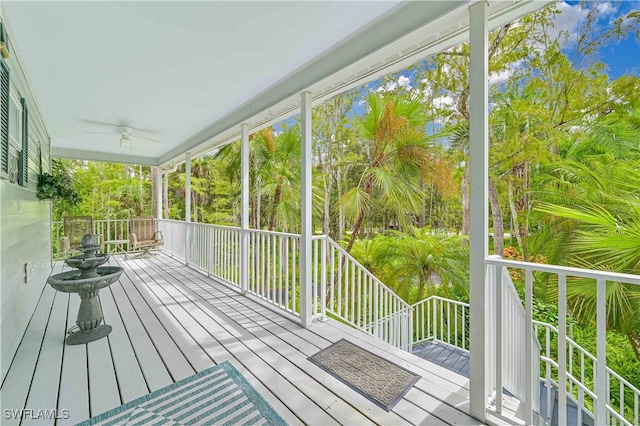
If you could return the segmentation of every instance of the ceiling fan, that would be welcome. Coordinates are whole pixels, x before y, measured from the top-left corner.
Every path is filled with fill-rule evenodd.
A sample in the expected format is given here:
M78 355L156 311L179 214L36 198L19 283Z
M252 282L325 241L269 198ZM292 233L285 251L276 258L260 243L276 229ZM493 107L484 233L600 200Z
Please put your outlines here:
M163 141L156 139L147 137L134 134L134 129L131 127L122 125L117 127L117 132L86 132L84 133L93 134L118 135L120 136L120 148L127 144L131 150L131 143L134 139L139 140L143 140L155 143L160 143Z

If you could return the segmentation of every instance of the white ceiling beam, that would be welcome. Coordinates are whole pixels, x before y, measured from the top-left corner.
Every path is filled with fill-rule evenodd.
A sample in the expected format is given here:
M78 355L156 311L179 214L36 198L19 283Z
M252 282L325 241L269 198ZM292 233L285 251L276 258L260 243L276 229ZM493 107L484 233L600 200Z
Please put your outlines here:
M99 161L115 163L154 166L158 166L158 159L141 156L131 155L124 150L122 153L114 153L93 151L67 148L57 147L52 142L52 157L84 160L91 161Z

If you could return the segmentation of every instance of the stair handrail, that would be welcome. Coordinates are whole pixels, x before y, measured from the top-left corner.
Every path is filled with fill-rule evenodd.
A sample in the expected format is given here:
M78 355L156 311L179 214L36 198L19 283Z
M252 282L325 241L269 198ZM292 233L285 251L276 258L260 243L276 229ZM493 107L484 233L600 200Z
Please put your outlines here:
M569 386L569 390L567 394L580 408L592 414L594 412L588 408L585 403L585 395L595 400L597 396L594 389L590 389L584 381L584 379L573 374L572 354L568 359L568 366L567 375ZM566 340L569 354L573 353L572 349L576 349L580 353L581 359L580 371L584 371L584 357L590 360L595 367L597 361L597 357L567 335ZM622 393L624 393L624 387L628 388L633 395L634 401L640 401L640 390L608 366L605 366L607 373L607 382L609 383L612 376L619 381ZM546 332L545 353L550 353L550 341L549 332L554 333L559 336L559 329L553 325L542 321L532 320L538 335L538 327L542 327L549 331ZM607 403L607 408L610 413L620 421L630 426L634 425L620 415L621 408L617 411ZM547 355L541 355L541 360L558 369L558 361ZM577 399L573 392L573 385L577 386L578 394ZM551 379L551 377L545 379L553 382L556 387L558 383ZM621 398L621 404L624 404L624 398ZM550 376L548 372L546 376Z
M412 335L412 307L386 285L329 236L316 236L315 239L323 240L327 243L326 252L332 262L323 262L327 270L324 275L326 287L326 311L356 328L371 334L398 348L411 352L413 340ZM336 287L335 273L344 267L346 270L345 291L351 290L352 294L355 298L351 303L352 311L342 309L341 301L335 298L342 290L342 286ZM335 263L334 250L338 255L338 261ZM363 288L369 291L367 295L363 295ZM350 275L354 282L349 282ZM356 288L360 291L356 295ZM359 301L355 306L355 299Z

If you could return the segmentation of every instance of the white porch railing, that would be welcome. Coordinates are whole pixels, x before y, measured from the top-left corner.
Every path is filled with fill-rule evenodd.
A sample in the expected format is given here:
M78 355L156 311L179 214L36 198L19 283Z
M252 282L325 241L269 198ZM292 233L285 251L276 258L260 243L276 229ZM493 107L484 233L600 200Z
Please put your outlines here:
M300 275L298 270L300 237L299 235L251 229L247 231L249 235L249 258L248 287L247 292L261 299L265 302L296 316L300 315Z
M412 334L412 308L396 294L379 280L332 239L326 236L314 236L313 241L313 288L320 292L320 297L313 297L320 304L317 313L323 315L328 313L358 329L369 333L394 346L407 351L411 351L413 341Z
M457 347L464 350L469 350L469 304L444 298L437 296L431 296L411 306L413 310L413 343L416 344L426 341L440 341Z
M606 366L606 335L607 331L606 316L606 286L614 282L640 286L640 276L507 260L496 257L488 257L486 262L489 273L487 284L496 289L502 288L500 282L513 270L524 271L525 281L525 344L537 330L545 334L542 357L545 367L547 379L555 378L554 383L557 387L558 411L558 424L567 424L567 401L573 400L580 409L593 413L595 425L619 425L638 426L639 392L636 388ZM592 280L597 294L597 356L589 354L567 336L567 283L576 278ZM558 327L537 323L535 330L532 316L534 272L549 274L558 284ZM532 423L534 394L540 391L532 384L538 381L539 372L534 367L535 358L532 351L524 349L525 367L522 371L526 389L532 389L525 396L525 422ZM503 372L506 367L502 358L493 358L491 374L495 389L502 389L505 381ZM503 306L502 300L508 296L502 291L492 291L491 298L495 307ZM506 321L504 309L488 310L499 328L499 323ZM502 339L496 339L491 344L495 353L500 354L507 343ZM501 396L499 391L496 400L496 412L502 416ZM594 380L594 385L586 384L586 377L590 373ZM619 389L619 396L615 399L611 389ZM556 353L551 349L554 343L557 348Z
M578 408L578 424L583 424L583 415L585 411L592 414L597 399L595 382L587 379L595 377L597 369L597 358L572 339L567 336L567 396ZM614 406L609 404L608 409L610 416L610 424L632 425L637 426L639 422L640 398L640 390L607 366L606 369L608 394L607 398L610 402L612 398L612 388L618 391L618 403ZM535 330L543 346L541 359L545 364L545 381L551 386L557 387L558 383L554 375L558 370L557 354L554 348L558 348L558 341L559 331L557 327L540 321L533 321ZM546 405L550 406L549 400Z
M102 236L102 241L125 240L129 240L129 219L113 219L103 220L93 220L93 233L98 234ZM64 256L61 250L60 243L60 239L64 236L63 221L54 221L52 224L52 237L53 251L52 255L54 260L62 259ZM103 248L108 251L112 248L109 244ZM128 248L128 243L124 243L125 249L126 251Z
M538 373L540 369L540 352L541 348L536 336L532 332L532 325L527 323L525 310L509 273L506 269L487 268L486 291L487 296L485 311L490 314L486 316L486 351L488 382L491 391L495 396L494 400L497 405L501 404L501 393L504 388L521 401L525 401L527 394L531 395L532 410L538 413L540 407ZM533 379L530 383L525 380L528 375L522 373L530 369ZM531 359L531 365L527 365L527 358ZM497 301L499 292L501 303ZM530 346L525 342L528 338ZM496 365L502 366L499 370Z
M158 220L158 228L163 234L164 240L164 244L161 248L161 250L168 253L175 258L185 261L187 252L186 248L187 246L187 223L183 221L171 220Z

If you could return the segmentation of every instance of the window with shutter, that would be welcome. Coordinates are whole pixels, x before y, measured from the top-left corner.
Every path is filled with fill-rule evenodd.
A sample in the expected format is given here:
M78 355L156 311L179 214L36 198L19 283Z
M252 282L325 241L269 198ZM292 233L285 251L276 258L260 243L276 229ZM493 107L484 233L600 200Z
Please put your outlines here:
M19 155L18 179L19 185L24 186L28 185L28 149L29 145L28 134L28 113L26 101L23 97L21 100L22 112L22 150Z
M9 94L10 90L9 69L4 60L0 59L0 131L1 153L1 168L3 172L7 173L9 164L9 109L10 99Z

